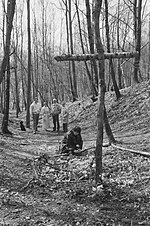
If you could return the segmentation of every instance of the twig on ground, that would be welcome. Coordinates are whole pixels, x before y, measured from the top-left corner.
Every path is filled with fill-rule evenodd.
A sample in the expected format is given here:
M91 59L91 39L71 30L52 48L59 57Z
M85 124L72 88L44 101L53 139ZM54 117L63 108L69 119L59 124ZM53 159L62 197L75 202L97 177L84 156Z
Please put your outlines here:
M68 153L64 153L66 154L60 154L49 156L49 158L60 157L64 156L68 156ZM91 149L95 148L95 146L91 146L93 147L89 147L82 150L77 153L82 153Z
M20 191L23 191L28 188L31 183L31 182L35 180L33 177L32 179L27 182L27 184L22 187Z

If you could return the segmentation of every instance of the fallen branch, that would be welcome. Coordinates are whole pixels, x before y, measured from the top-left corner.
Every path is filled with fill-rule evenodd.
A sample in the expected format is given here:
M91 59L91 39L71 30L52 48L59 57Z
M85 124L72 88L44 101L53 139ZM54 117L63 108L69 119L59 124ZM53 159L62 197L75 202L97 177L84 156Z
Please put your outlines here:
M23 186L20 190L20 191L24 191L26 189L31 185L37 184L38 183L42 185L43 183L41 179L38 179L34 177L32 179L28 181L26 185Z
M19 190L22 191L23 191L28 188L31 183L31 182L35 180L35 178L32 178L32 179L28 181L26 185L25 185Z
M66 154L59 154L51 156L48 157L50 158L57 157L68 156L68 153L64 153ZM89 147L84 149L77 153L83 153L84 152L95 148L95 146L91 146L93 147ZM110 143L105 143L104 142L103 147L109 147L110 145Z
M68 153L62 154L64 153L55 155L51 156L53 155L49 156L49 158L57 157L68 156ZM91 146L93 147L89 147L84 149L79 152L76 153L82 153L91 149L95 148L95 146Z
M150 157L150 153L142 151L135 150L121 147L114 144L111 144L111 146L117 149L124 151L126 151L141 155L148 157Z
M80 151L79 153L83 153L84 152L92 149L96 147L95 146L91 146L93 147L86 148Z

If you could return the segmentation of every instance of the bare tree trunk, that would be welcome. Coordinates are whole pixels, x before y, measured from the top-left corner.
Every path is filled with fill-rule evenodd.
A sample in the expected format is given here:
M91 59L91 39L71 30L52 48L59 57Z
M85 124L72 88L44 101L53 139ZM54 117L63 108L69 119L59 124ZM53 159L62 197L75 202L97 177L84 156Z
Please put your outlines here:
M38 95L39 83L39 52L37 32L37 23L35 15L34 16L34 37L33 41L34 45L34 68L33 83L34 81L35 85L33 85L33 96L37 96ZM42 63L43 65L43 62Z
M84 62L85 64L86 69L87 73L90 83L91 88L91 92L93 96L97 96L98 95L97 90L93 81L93 78L90 72L87 62ZM81 43L82 51L84 55L85 53L85 52L83 40L81 30L81 26L79 12L77 1L77 0L76 1L75 3L76 7L77 17L78 19L79 31Z
M1 96L2 104L2 109L1 107L2 113L4 113L4 109L5 99L5 95L6 83L6 79L4 76L2 83L1 82L2 88L2 98Z
M118 0L118 11L117 9L118 13L117 18L118 16L117 21L117 43L118 53L120 50L120 0ZM122 81L121 76L122 78L121 67L121 63L119 58L118 61L118 85L120 90L122 88L122 84L121 79Z
M0 84L1 88L1 96L0 94L1 98L1 108L0 109L1 113L4 113L4 107L5 93L5 78L4 76L2 83ZM5 11L3 8L3 22L2 30L2 34L3 48L5 52ZM4 9L5 6L3 6Z
M13 25L13 21L15 10L16 1L14 0L8 0L7 5L6 25L6 41L4 41L4 55L1 66L0 71L0 83L1 83L5 75L6 68L7 70L7 78L6 85L7 83L6 89L5 102L4 111L4 115L2 125L2 132L5 133L11 133L8 129L9 110L9 100L10 82L10 61L9 63L10 48L11 34Z
M59 55L61 53L62 47L62 43L63 37L62 39L63 35L62 37L63 33L63 29L61 28L63 28L63 24L64 22L62 16L62 11L61 14L61 19L60 32L60 37L59 50Z
M5 101L4 111L4 115L2 123L2 132L5 134L12 134L8 129L9 113L9 107L10 91L10 61L8 56L7 69L7 77L6 82Z
M16 0L8 0L7 5L7 19L6 34L6 38L4 52L4 56L1 64L0 71L0 85L2 81L4 76L5 76L5 71L7 67L8 60L10 51L10 47L11 33L13 25L13 19L15 10Z
M149 81L150 78L150 13L149 15L149 46L148 59L148 74L147 77Z
M45 20L46 16L46 12L45 8L46 6L44 1L41 1L42 9L42 71L41 76L42 74L41 78L42 76L42 88L41 93L42 91L42 96L43 96L45 100L46 98L45 94L46 92L46 86L44 76L45 78L44 63L46 59L46 18ZM54 33L53 34L54 36ZM53 48L54 50L54 47Z
M88 34L88 38L90 49L90 53L93 54L94 54L95 50L94 52L94 35L92 27L91 18L91 13L89 0L85 0L86 6L86 14L87 22ZM98 94L97 89L98 91L98 71L96 62L93 58L93 60L91 60L92 68L94 70L95 78L95 85L97 90L96 91L96 95Z
M67 42L68 54L70 54L70 49L69 34L69 27L68 23L69 25L68 18L68 7L67 0L66 0L64 4L65 4L65 10L66 8L65 14L66 22L66 26L67 38ZM70 86L73 99L74 99L75 93L74 95L73 83L71 73L71 62L68 63L69 76Z
M75 53L74 52L73 47L73 38L72 29L72 25L71 10L72 10L71 7L71 2L72 1L68 0L69 10L68 9L69 19L69 23L70 39L70 46L71 54ZM73 101L74 101L78 98L77 91L77 80L75 66L75 62L72 61L72 65L73 81L73 88L74 92Z
M141 18L142 4L142 0L134 0L134 11L133 9L134 15L134 26L135 42L135 50L140 53L139 54L136 58L135 56L134 67L134 74L133 79L135 83L139 83L138 75L139 69L140 58L141 42Z
M19 90L18 84L17 69L18 65L17 56L18 52L17 54L18 46L18 35L17 20L17 10L16 8L15 19L15 25L13 31L13 39L14 47L13 45L14 51L13 57L14 59L14 66L15 82L15 88L16 104L16 116L18 119L19 112L21 112L20 109L20 105Z
M121 97L121 95L117 85L117 82L116 81L114 68L112 59L112 57L109 61L110 66L111 74L113 85L117 100ZM108 2L109 1L105 0L105 17L106 27L106 31L107 47L107 52L110 53L110 40L109 36L110 36L109 32L109 28L108 15Z
M0 113L4 112L3 111L3 97L2 86L2 82L0 85Z
M99 83L100 81L99 90L98 108L97 115L97 131L96 148L95 152L96 160L96 176L95 174L96 184L97 184L102 181L101 175L102 177L102 155L103 137L103 131L104 113L104 107L105 89L106 89L105 85L104 70L105 72L104 61L104 53L103 46L101 42L100 34L99 21L100 13L102 4L102 0L95 0L94 2L95 4L93 10L94 26L95 24L94 30L95 28L95 38L97 53L101 56L101 60L97 63L99 63Z
M27 21L28 37L28 78L27 93L27 107L26 122L26 127L29 128L30 128L30 111L31 95L31 42L30 27L30 0L27 0Z
M104 120L105 130L109 140L110 145L112 143L113 143L117 142L116 141L114 137L109 123L107 115L106 109L104 106Z
M26 102L25 87L25 83L24 79L25 80L24 76L25 74L23 64L23 10L21 10L21 26L20 24L21 28L20 27L21 35L20 33L21 37L20 53L21 69L21 79L22 95L22 109L23 111L23 107L24 105L26 111Z
M133 14L134 22L133 20L134 24L134 36L135 44L136 46L137 38L137 0L134 0L133 7ZM134 70L133 81L136 83L140 82L138 80L138 74L137 67L135 63L137 61L134 61Z
M16 54L17 54L15 51L14 56L14 64L15 62L14 66L15 80L15 84L16 98L16 117L18 118L19 113L21 112L20 107L19 92L18 82L17 71L17 58ZM15 50L16 52L16 47Z

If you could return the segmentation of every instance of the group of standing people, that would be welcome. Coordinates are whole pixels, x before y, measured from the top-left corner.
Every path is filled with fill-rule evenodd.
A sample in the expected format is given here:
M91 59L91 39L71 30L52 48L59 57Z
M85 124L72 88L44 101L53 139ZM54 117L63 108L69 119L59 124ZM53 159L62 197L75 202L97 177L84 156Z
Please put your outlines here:
M34 102L31 104L30 109L30 114L32 115L33 121L33 133L36 134L40 113L42 116L42 130L46 130L50 128L50 116L52 116L53 124L53 131L55 131L59 132L60 128L60 126L59 117L61 113L62 119L63 132L65 133L64 137L62 141L61 153L69 155L70 153L74 155L76 150L81 150L83 145L83 142L81 134L81 128L78 126L74 127L71 131L68 132L68 126L69 114L68 110L65 105L65 102L62 103L62 105L58 104L56 99L54 99L50 108L46 102L43 103L43 107L41 107L41 105L38 101L38 97L35 97Z
M62 117L63 128L63 132L64 130L65 134L68 130L68 126L69 114L68 110L65 105L65 102L62 103L62 105L58 104L56 99L53 99L53 101L51 107L48 106L47 102L44 102L43 104L43 108L41 105L38 101L38 99L39 98L35 97L33 102L30 107L30 114L32 115L33 121L33 133L36 134L37 130L38 123L40 114L42 115L42 130L48 130L50 127L50 116L52 116L53 124L53 131L55 131L59 132L60 128L60 113Z

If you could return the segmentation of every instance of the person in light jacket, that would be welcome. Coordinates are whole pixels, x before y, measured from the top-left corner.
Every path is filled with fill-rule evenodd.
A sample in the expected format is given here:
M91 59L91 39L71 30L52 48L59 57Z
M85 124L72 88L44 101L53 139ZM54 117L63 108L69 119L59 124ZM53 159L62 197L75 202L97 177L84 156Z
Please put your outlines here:
M38 123L39 119L39 115L41 110L41 105L38 101L38 97L36 97L35 96L34 101L30 106L30 114L32 115L33 121L33 133L36 134L37 130Z

